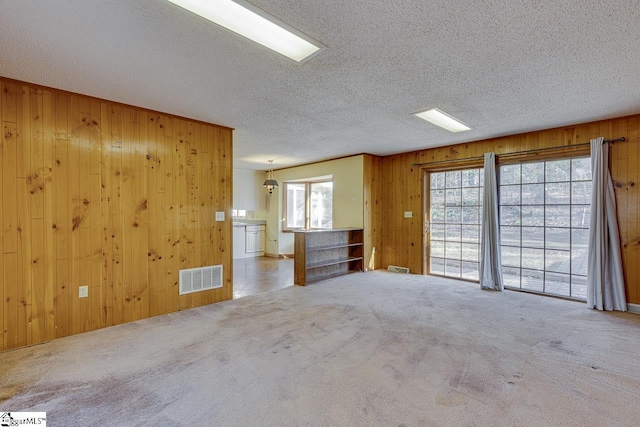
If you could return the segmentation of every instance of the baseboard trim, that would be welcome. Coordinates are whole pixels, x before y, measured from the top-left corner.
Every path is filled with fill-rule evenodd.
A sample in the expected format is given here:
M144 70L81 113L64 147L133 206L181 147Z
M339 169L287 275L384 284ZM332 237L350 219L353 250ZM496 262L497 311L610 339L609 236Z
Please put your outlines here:
M640 304L634 304L628 303L627 306L627 310L632 313L639 314L640 314Z
M294 254L277 254L265 253L265 257L275 258L282 259L292 259L294 258Z

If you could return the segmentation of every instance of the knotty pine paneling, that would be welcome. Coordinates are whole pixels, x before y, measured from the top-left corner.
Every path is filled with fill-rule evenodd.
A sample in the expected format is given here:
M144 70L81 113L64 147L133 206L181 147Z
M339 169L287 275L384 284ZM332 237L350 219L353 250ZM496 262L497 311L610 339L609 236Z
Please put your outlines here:
M0 122L3 130L0 151L0 351L229 299L232 295L231 221L214 222L214 212L230 212L232 204L232 129L221 127L98 99L0 78ZM178 296L178 269L223 264L224 288L182 296ZM89 298L78 298L78 287L89 286Z
M381 268L382 264L382 183L382 158L375 155L363 154L363 203L364 219L363 223L364 229L364 267L365 271Z
M382 158L383 201L382 216L382 236L383 268L390 264L409 267L413 273L423 273L427 248L423 247L423 231L424 217L428 212L424 206L423 193L424 168L411 166L417 163L462 159L478 156L491 151L501 154L540 148L579 144L599 136L609 140L623 136L628 140L610 146L610 165L614 182L621 240L627 299L629 303L640 304L640 213L639 150L640 138L638 134L640 115L619 118L534 132L395 155ZM557 154L549 153L545 155L527 155L517 158L521 161L525 159L539 159ZM403 211L413 211L413 218L403 218ZM588 154L588 149L583 154Z

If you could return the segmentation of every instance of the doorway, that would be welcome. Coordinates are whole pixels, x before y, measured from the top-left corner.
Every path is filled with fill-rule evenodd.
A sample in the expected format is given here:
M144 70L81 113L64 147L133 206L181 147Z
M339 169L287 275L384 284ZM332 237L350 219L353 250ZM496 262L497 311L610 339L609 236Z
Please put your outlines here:
M263 293L283 288L294 285L294 270L292 258L279 258L260 256L262 257L243 258L233 260L233 299L255 294Z

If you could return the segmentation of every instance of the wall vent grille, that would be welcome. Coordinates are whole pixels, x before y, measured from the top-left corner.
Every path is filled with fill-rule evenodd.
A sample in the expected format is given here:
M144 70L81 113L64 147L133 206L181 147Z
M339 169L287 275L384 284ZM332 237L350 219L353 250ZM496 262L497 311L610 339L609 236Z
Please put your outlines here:
M410 270L409 269L409 268L390 265L389 265L386 271L398 273L403 273L408 274Z
M180 270L179 275L179 294L182 295L197 292L220 288L223 287L223 265L217 265L215 266L209 266Z

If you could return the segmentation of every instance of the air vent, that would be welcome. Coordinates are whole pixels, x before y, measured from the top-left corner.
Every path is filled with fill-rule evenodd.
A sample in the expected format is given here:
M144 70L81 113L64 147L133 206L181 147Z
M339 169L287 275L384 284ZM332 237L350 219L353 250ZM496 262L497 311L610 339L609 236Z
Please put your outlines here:
M179 294L181 295L208 290L215 289L223 287L223 265L217 265L215 266L211 266L180 270L180 276L179 285L180 289Z
M386 271L398 273L403 273L408 274L410 270L409 269L409 268L390 265L389 265Z

